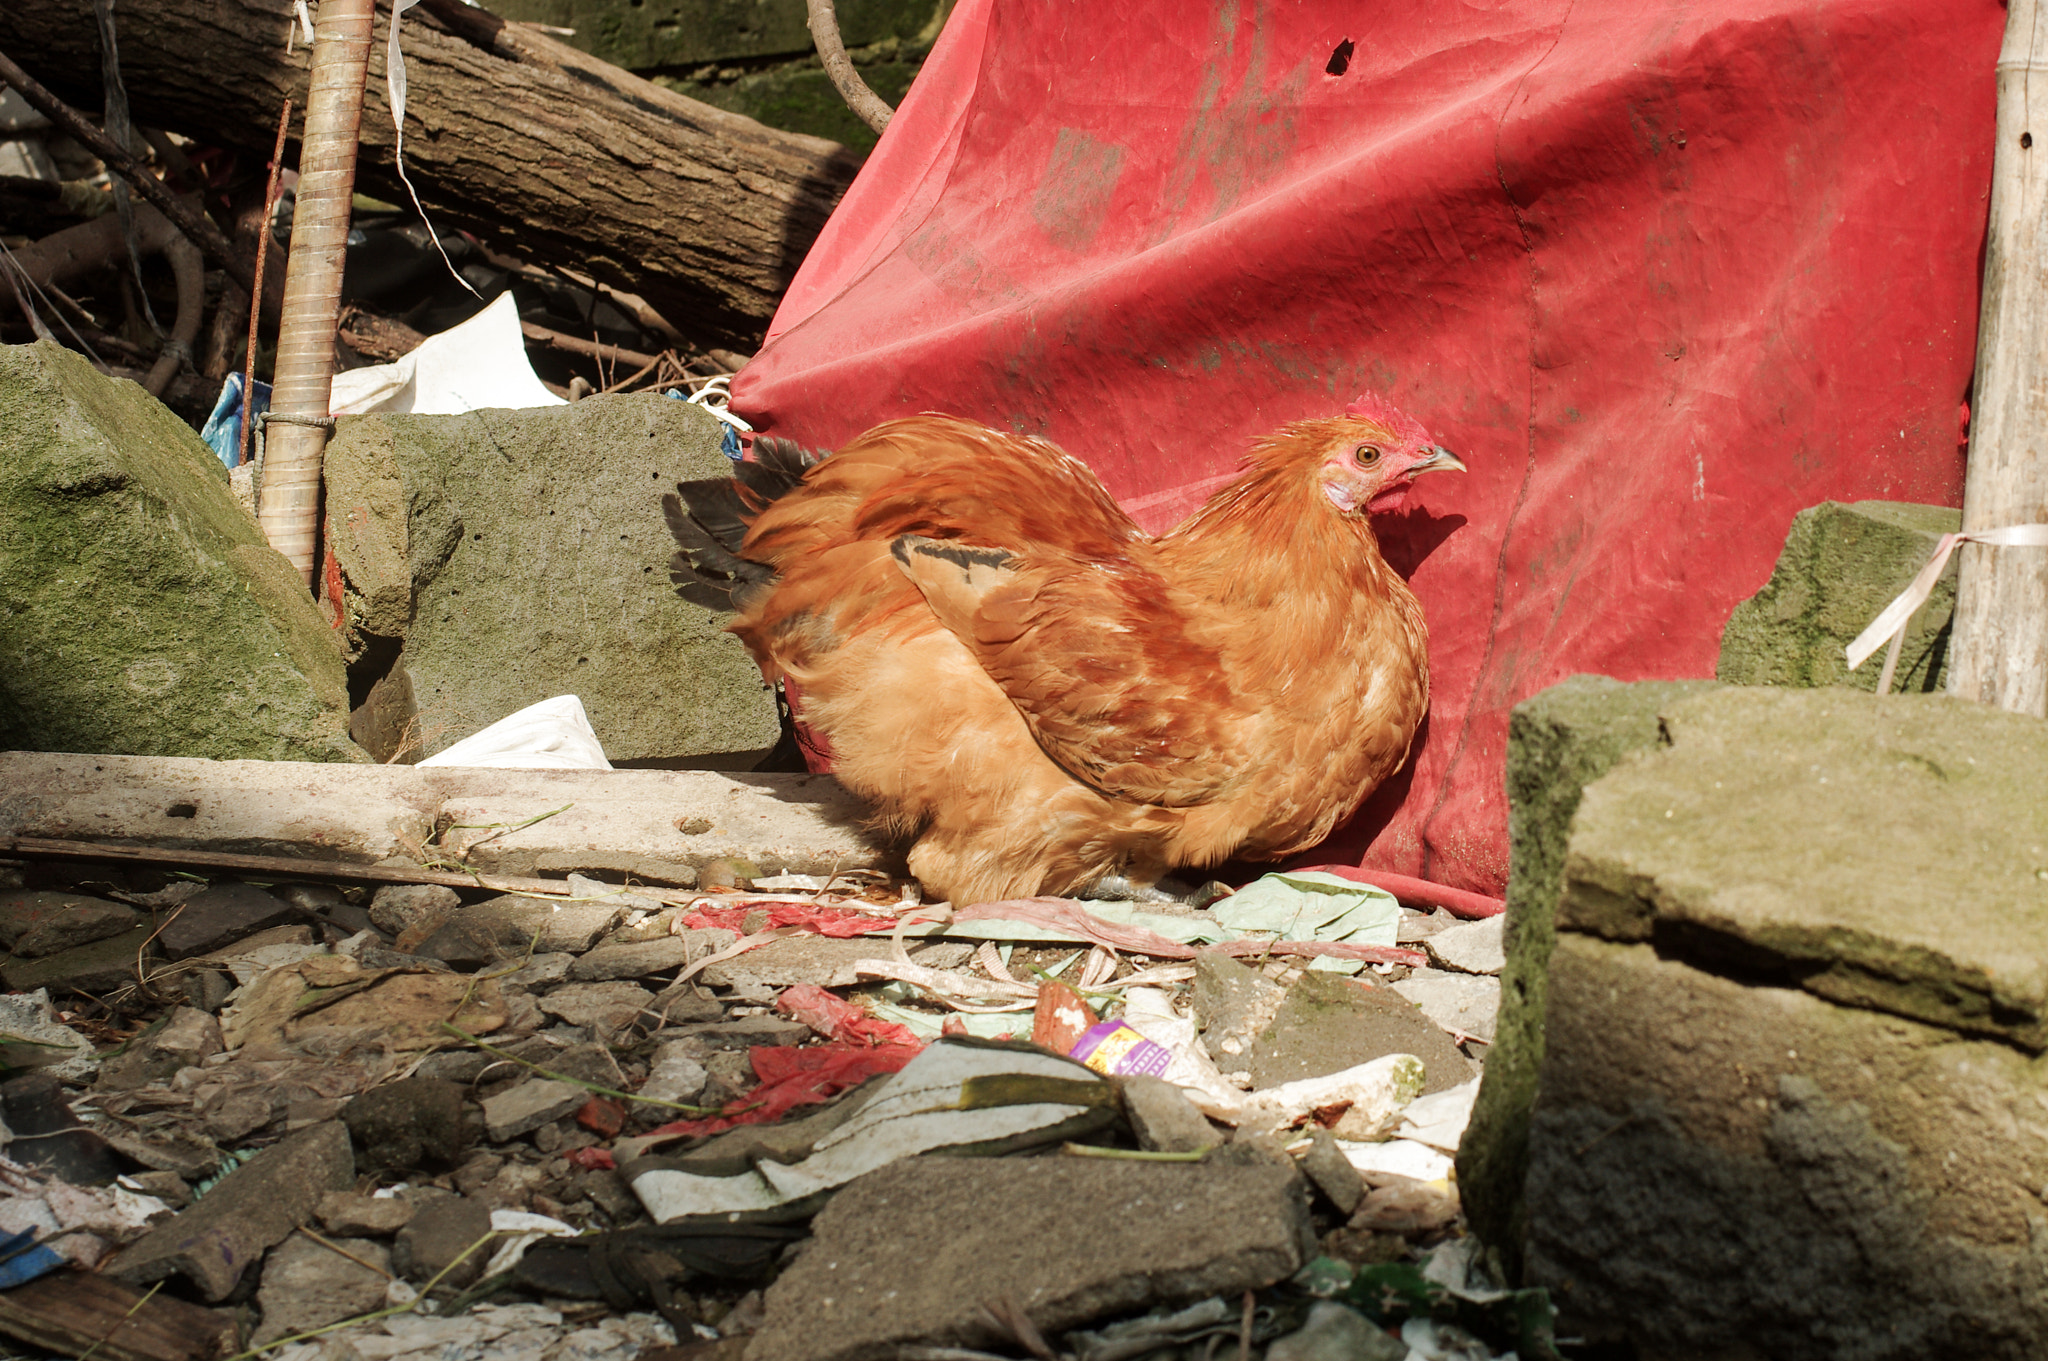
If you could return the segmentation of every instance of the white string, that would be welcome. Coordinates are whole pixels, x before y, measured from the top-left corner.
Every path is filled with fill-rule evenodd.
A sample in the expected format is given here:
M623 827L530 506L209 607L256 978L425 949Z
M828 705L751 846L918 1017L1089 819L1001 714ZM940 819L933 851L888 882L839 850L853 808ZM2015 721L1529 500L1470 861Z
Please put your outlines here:
M1931 558L1912 582L1845 648L1849 670L1855 670L1889 639L1890 647L1876 693L1889 693L1905 630L1914 612L1927 600L1956 546L1968 542L1997 546L2048 547L2048 524L2025 524L1984 530L1941 535Z
M707 381L703 387L686 399L691 404L696 405L741 433L752 434L753 426L727 409L730 399L729 386L731 375L721 374Z
M406 173L403 161L403 126L407 87L407 77L400 41L400 17L421 0L393 0L387 49L387 92L395 130L394 161L398 174L429 232L429 236L454 279L480 300L482 296L455 268L430 221L415 189Z

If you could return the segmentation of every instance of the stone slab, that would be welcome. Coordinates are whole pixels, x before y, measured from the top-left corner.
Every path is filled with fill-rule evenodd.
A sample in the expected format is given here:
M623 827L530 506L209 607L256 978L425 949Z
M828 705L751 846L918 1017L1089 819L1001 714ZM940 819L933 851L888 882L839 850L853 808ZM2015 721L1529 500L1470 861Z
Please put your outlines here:
M206 1301L220 1301L234 1289L244 1271L270 1248L312 1218L324 1192L349 1189L354 1183L354 1161L348 1133L338 1121L311 1126L267 1149L222 1179L208 1194L170 1220L161 1222L102 1265L102 1272L133 1285L145 1285L177 1273L192 1281Z
M1618 944L1566 932L1552 956L1547 1053L1529 1140L1527 1273L1563 1307L1560 1335L1582 1326L1625 1336L1640 1356L1769 1357L1776 1361L1911 1361L1941 1355L2008 1361L2037 1357L2048 1330L2048 1271L2040 1252L2048 1153L2048 1059L1870 1010L1833 1004L1799 989L1739 982L1663 957L1647 944Z
M1557 925L1615 940L1646 940L1686 959L1796 982L1817 995L2019 1045L2030 1052L2048 1050L2048 800L2041 796L2048 763L2048 722L1945 696L1870 696L1848 691L1726 687L1672 703L1661 712L1668 744L1632 757L1586 789L1572 832Z
M23 958L45 955L124 933L135 925L139 916L134 908L74 892L13 890L0 894L0 946Z
M808 982L827 988L851 987L861 980L854 967L856 960L883 958L889 949L886 939L853 938L843 939L802 935L769 941L729 960L706 967L699 976L706 985L724 988L764 987L781 988Z
M1471 974L1500 974L1504 965L1504 914L1447 927L1431 935L1424 943L1425 952L1441 967Z
M1333 1073L1391 1054L1411 1054L1425 1064L1424 1095L1457 1086L1471 1078L1472 1066L1449 1037L1412 1003L1384 987L1374 987L1330 973L1307 972L1289 990L1273 1019L1247 1053L1244 1068L1251 1074L1255 1091Z
M331 1239L324 1243L296 1234L268 1254L256 1301L263 1320L250 1341L258 1349L283 1338L378 1310L384 1306L390 1260L390 1249L384 1243L358 1238Z
M1881 670L1882 654L1849 672L1843 650L1914 578L1932 556L1939 536L1959 529L1961 514L1955 508L1867 500L1848 504L1827 501L1797 514L1770 580L1756 595L1736 606L1724 631L1716 674L1719 680L1738 684L1806 687L1839 685L1873 691ZM1952 557L1927 601L1909 622L1894 687L1907 692L1933 692L1941 689L1960 559Z
M1424 1015L1445 1031L1464 1034L1489 1043L1495 1038L1502 991L1498 977L1419 968L1408 978L1390 984L1392 990L1421 1009Z
M765 1322L746 1349L747 1361L855 1361L919 1344L988 1350L1014 1341L981 1307L986 1300L1012 1300L1041 1332L1052 1334L1100 1317L1263 1288L1291 1275L1305 1261L1311 1238L1301 1180L1285 1163L1166 1165L1050 1157L1030 1159L921 1158L897 1163L861 1178L838 1193L814 1222L814 1240L765 1294Z
M348 690L332 630L290 564L267 545L255 521L235 503L223 464L186 424L134 383L102 376L81 356L52 342L0 347L0 746L199 757L368 761L347 737Z
M0 752L0 836L143 843L173 848L370 863L396 858L426 859L438 826L450 831L449 851L462 851L486 873L558 875L586 869L631 874L648 883L693 885L698 866L737 855L778 872L820 873L894 864L861 830L865 806L829 776L691 771L560 771L209 760ZM527 825L473 844L493 826Z

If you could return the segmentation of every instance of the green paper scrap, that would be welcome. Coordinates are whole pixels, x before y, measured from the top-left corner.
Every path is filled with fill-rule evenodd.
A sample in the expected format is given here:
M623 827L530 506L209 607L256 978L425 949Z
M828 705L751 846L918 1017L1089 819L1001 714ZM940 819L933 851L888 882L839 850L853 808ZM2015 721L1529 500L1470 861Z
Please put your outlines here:
M1128 903L1086 901L1081 906L1090 915L1106 923L1143 928L1180 944L1214 944L1250 938L1272 938L1394 946L1401 910L1392 893L1320 871L1272 872L1194 916L1168 915ZM1004 942L1087 942L1085 935L1033 923L995 919L965 921L918 921L902 930L905 937L943 936L947 938ZM1362 969L1364 961L1317 955L1309 966L1317 970L1351 973Z
M1271 872L1209 908L1209 914L1220 924L1238 933L1272 935L1282 939L1394 946L1402 911L1397 899L1387 891L1321 871ZM1363 961L1318 955L1309 966L1315 970L1354 973L1363 967Z
M1006 1013L950 1013L963 1022L969 1035L987 1039L1030 1039L1034 1022L1033 1011ZM883 1002L870 1005L870 1010L878 1018L903 1025L921 1038L929 1040L939 1038L942 1023L947 1017Z

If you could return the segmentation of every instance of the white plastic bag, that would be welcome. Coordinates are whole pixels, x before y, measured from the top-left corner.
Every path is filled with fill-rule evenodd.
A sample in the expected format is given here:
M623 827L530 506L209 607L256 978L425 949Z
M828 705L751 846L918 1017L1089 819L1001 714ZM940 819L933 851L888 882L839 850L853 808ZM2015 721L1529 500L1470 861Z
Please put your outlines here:
M457 766L503 768L611 769L577 695L561 695L533 704L417 763L422 766Z

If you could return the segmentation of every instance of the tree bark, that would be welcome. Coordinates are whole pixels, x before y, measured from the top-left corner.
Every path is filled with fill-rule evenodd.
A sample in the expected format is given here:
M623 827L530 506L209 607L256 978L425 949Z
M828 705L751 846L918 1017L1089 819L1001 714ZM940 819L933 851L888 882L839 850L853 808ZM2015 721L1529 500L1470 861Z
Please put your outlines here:
M2048 111L2048 55L2034 54L2034 32L2041 10L2039 0L2013 0L1997 71L1998 95L1995 152L1962 526L1967 531L2048 521L2048 160L2048 116L2030 123L2031 92L2040 90ZM1967 544L1962 546L1948 685L1950 693L2036 716L2048 715L2048 549Z
M858 156L833 142L777 130L677 95L538 34L452 0L426 0L403 18L401 37L409 72L405 164L437 229L464 228L492 248L542 264L568 266L640 295L691 337L748 350L755 348L783 290L858 166ZM138 120L211 143L267 155L277 107L288 96L303 108L309 55L302 43L285 53L291 0L121 0L123 76ZM13 52L31 76L85 108L99 103L97 38L90 0L8 0L0 5L0 50ZM389 8L380 6L365 101L359 187L391 202L409 203L392 162L393 133L384 76Z

